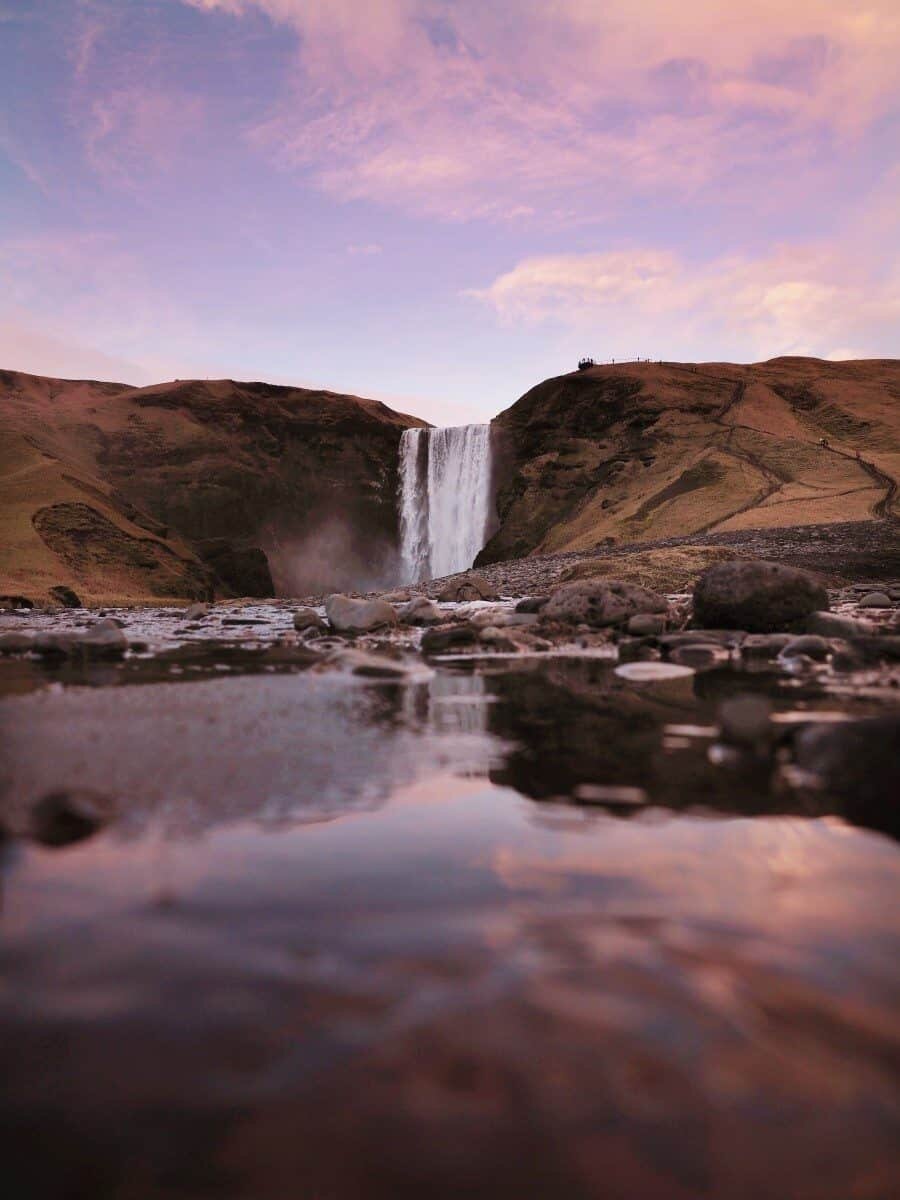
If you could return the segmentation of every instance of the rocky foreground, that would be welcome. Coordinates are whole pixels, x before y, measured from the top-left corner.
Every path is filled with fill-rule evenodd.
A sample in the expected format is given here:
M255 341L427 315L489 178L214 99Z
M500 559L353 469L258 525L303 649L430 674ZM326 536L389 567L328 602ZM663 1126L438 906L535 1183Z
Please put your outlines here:
M470 662L481 669L498 660L592 657L614 664L615 675L635 687L725 672L735 699L719 712L725 745L771 760L794 787L837 790L852 805L878 808L874 823L893 830L898 815L883 811L900 790L894 746L900 729L900 581L864 582L829 590L820 575L782 563L743 558L711 563L688 591L665 594L628 580L605 577L572 579L519 598L500 594L485 574L473 571L426 588L366 597L332 594L320 604L200 604L165 610L8 609L1 619L0 654L21 670L0 678L15 690L35 686L35 671L67 683L92 682L90 670L120 665L127 672L120 682L215 676L215 671L340 672L376 681L403 683L426 677L430 665ZM832 699L838 710L826 720L814 713L796 724L797 739L786 743L767 700L755 694L743 698L739 678L770 674L774 687ZM870 703L874 711L861 721L839 711L851 699ZM29 820L21 811L14 824Z

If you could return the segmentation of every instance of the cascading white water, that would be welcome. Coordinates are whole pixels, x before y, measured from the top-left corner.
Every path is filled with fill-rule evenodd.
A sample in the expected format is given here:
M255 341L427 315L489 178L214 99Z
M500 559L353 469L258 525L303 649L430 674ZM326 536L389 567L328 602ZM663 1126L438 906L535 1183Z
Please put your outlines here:
M411 582L452 574L469 568L487 539L491 513L491 454L489 425L469 425L439 429L408 429L402 434L400 448L400 541L405 582Z

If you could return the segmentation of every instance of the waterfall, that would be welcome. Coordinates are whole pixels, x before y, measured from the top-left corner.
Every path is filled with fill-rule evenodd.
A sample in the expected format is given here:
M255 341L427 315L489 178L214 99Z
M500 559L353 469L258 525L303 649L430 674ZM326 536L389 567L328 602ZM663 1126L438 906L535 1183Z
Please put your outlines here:
M457 573L470 567L487 538L491 516L491 457L489 425L469 425L439 429L408 429L402 434L400 448L400 542L405 583Z

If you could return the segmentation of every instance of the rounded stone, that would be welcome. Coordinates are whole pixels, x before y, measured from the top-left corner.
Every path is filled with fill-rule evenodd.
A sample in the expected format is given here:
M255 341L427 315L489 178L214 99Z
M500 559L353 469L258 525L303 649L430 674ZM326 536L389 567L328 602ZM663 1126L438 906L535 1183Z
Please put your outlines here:
M817 611L828 609L828 592L817 577L806 571L783 564L757 560L737 560L713 564L701 576L694 588L694 619L698 624L724 628L740 628L748 631L765 633L781 630Z

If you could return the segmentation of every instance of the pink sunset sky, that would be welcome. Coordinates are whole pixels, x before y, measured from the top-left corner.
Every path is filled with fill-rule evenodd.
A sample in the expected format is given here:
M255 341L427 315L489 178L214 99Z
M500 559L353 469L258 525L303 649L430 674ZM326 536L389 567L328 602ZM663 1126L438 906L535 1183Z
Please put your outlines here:
M752 360L787 353L837 357L895 357L900 351L900 3L896 0L722 0L58 0L0 0L0 368L141 382L194 375L268 379L373 395L444 425L489 418L542 378L570 370L578 356Z

